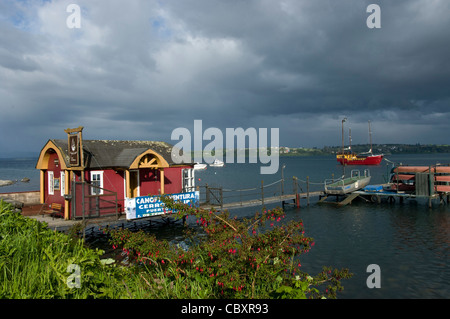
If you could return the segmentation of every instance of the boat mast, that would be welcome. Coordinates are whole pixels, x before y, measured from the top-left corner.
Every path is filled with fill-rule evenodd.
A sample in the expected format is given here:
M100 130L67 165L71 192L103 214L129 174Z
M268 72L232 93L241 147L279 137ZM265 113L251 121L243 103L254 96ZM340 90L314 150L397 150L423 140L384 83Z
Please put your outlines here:
M349 128L349 149L351 152L351 145L352 141L351 134L351 128Z
M344 154L344 122L348 119L345 117L342 121L342 154Z
M372 153L372 136L371 131L370 120L368 121L369 131L370 147L369 153Z

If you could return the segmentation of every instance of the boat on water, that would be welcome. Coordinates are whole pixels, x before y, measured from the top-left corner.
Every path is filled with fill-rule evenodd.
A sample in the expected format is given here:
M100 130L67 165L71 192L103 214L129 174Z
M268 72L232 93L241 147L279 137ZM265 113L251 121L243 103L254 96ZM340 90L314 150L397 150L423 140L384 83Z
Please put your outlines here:
M207 164L201 164L203 163L196 162L194 165L194 170L203 170L207 168Z
M213 163L209 164L212 167L222 167L224 166L224 162L218 159L215 159Z
M379 165L384 157L384 154L374 155L372 151L372 140L371 135L370 120L369 123L370 148L368 152L357 154L352 151L351 146L351 129L349 132L349 147L345 149L344 146L344 123L346 121L346 117L342 120L342 151L336 154L336 158L339 163L343 165Z
M326 194L337 195L344 195L361 189L367 186L370 182L371 178L369 170L364 170L364 175L361 175L359 170L351 170L351 176L346 178L344 177L338 180L326 180L324 184Z
M356 154L351 151L350 152L346 152L338 153L336 157L338 162L343 165L379 165L383 159L383 155L363 154Z

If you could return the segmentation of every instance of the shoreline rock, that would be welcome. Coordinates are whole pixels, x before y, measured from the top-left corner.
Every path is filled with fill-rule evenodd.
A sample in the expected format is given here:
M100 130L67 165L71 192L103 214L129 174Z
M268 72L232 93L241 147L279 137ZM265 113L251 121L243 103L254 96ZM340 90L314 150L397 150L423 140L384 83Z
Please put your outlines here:
M7 186L11 185L15 183L15 181L9 180L0 180L0 187L3 186Z

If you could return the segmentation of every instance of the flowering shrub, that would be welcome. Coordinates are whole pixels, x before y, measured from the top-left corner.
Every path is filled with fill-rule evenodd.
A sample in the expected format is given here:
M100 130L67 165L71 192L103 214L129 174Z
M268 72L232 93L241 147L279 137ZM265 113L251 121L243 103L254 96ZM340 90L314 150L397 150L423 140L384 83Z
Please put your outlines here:
M220 212L193 208L163 196L162 200L168 208L176 210L178 219L184 216L194 216L199 229L187 227L187 235L192 243L187 250L160 240L141 231L134 233L128 230L109 230L113 247L124 251L133 259L143 265L151 272L163 275L166 282L170 282L188 293L194 285L200 285L209 292L205 297L220 298L335 298L337 292L343 289L340 280L352 277L347 269L337 270L326 268L314 278L302 270L300 255L309 251L314 244L313 238L306 237L301 220L281 223L285 213L280 208L255 214L251 219L240 219L230 217L228 212Z

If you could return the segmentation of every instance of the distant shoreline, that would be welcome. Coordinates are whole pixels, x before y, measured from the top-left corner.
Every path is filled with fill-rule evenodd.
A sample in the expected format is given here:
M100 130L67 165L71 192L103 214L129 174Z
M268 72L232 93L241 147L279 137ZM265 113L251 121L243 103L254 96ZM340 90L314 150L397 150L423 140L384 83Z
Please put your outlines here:
M372 149L374 153L387 155L402 154L441 154L450 153L450 145L430 144L422 144L418 143L416 144L373 144ZM338 152L342 150L342 146L325 146L321 148L315 147L293 147L279 146L279 156L296 156L300 157L307 156L333 156ZM0 157L0 161L38 161L38 156L12 156L10 157ZM367 152L370 148L370 144L356 144L352 146L352 150L357 153ZM190 155L194 156L201 151L192 151ZM249 149L245 148L245 156L248 156ZM227 150L223 148L223 156L226 156ZM235 154L238 150L234 150Z

